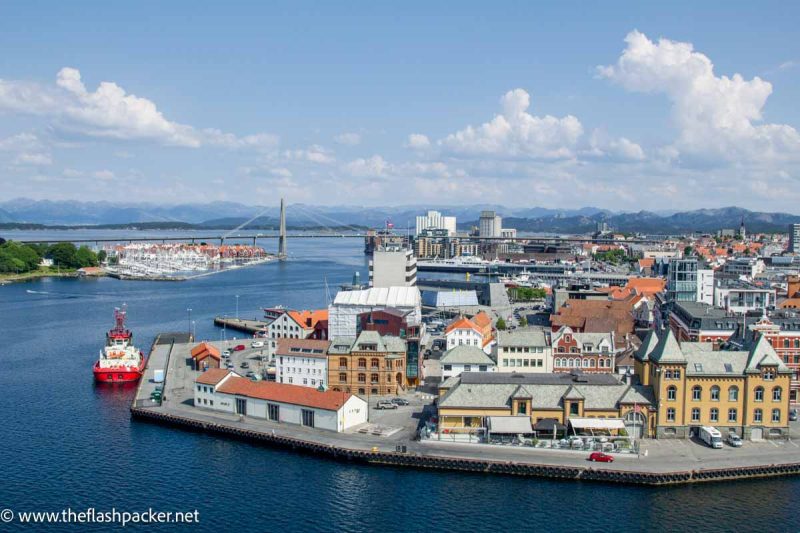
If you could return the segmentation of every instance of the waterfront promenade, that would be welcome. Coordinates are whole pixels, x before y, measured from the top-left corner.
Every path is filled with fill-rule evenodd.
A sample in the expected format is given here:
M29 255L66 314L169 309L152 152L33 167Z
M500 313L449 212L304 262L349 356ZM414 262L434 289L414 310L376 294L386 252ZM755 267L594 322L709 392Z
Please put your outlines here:
M370 398L370 425L394 429L385 436L359 433L357 428L343 434L284 424L197 408L193 404L194 380L199 373L191 369L189 353L192 343L171 344L156 344L132 408L134 417L281 446L317 454L369 463L428 468L464 470L649 484L664 484L792 474L800 474L800 428L793 426L791 439L783 441L746 442L743 448L712 449L693 441L681 440L643 440L640 455L617 455L614 463L588 463L586 452L446 442L431 440L414 440L420 420L432 412L429 395L407 394L411 405L390 412L373 409L378 398ZM160 405L150 400L152 365L166 365L164 398ZM237 353L236 368L245 360L258 366L261 355L258 350L249 349ZM405 446L405 452L397 452L398 446ZM225 343L215 342L222 349Z

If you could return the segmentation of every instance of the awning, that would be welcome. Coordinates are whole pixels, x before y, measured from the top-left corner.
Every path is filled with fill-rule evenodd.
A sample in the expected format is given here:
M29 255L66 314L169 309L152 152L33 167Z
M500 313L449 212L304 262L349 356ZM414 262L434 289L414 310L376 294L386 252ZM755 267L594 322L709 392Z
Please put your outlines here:
M526 416L492 416L488 418L488 428L491 433L504 434L523 434L532 433L530 418Z
M552 418L547 418L539 421L534 425L533 429L538 432L546 432L561 431L565 431L567 427L562 424L556 419Z
M625 429L624 421L620 418L577 418L569 418L569 422L572 427L576 429Z

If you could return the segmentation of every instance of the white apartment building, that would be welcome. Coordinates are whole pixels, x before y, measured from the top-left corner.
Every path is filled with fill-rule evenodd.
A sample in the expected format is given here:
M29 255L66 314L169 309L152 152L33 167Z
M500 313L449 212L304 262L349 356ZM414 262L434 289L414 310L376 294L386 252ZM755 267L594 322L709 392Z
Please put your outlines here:
M553 354L548 332L541 328L527 328L513 331L497 331L497 343L494 349L498 372L541 373L553 373Z
M697 272L697 297L696 301L709 304L713 304L714 298L714 271L710 269L699 269Z
M411 249L393 248L382 248L374 251L373 256L369 263L369 274L370 286L377 288L400 287L416 287L417 266L416 259Z
M328 363L328 348L331 341L324 340L302 339L284 339L278 339L274 356L276 368L276 382L315 388L327 389Z
M428 211L426 215L418 216L416 218L416 231L415 235L418 236L425 230L430 229L436 229L447 230L450 237L456 234L456 217L450 216L443 216L439 211Z
M457 376L464 372L497 372L497 366L495 361L480 348L476 346L458 345L446 351L442 356L440 360L440 364L442 369L442 380Z

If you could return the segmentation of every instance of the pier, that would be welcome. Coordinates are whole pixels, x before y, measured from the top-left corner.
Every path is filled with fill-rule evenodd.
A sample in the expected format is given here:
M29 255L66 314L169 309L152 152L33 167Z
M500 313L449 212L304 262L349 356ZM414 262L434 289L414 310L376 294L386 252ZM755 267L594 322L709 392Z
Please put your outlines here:
M268 325L268 323L263 321L226 317L214 317L214 325L225 328L250 334L251 335L264 330Z
M191 369L189 351L193 345L186 334L162 334L157 337L143 377L131 406L131 414L136 419L303 452L336 460L376 465L591 481L624 483L656 486L769 477L800 474L800 446L793 441L748 443L746 448L714 450L681 440L644 440L641 447L649 452L648 456L619 455L614 463L588 463L584 453L565 451L548 451L517 447L416 440L418 421L430 412L430 397L419 394L410 397L411 405L392 412L374 410L375 397L370 399L370 420L400 426L395 432L382 436L354 431L338 433L198 408L193 405L194 379L200 374ZM154 370L165 370L162 401L152 401L149 396L158 384L152 382ZM235 355L256 365L263 365L263 353L249 348ZM223 350L237 341L212 342Z

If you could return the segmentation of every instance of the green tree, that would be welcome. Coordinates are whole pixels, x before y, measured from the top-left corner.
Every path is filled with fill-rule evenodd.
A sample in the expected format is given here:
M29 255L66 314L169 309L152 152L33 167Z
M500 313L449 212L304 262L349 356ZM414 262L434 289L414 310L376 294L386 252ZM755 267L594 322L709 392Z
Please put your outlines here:
M496 324L496 328L499 330L506 330L506 325L505 320L501 317L497 320Z
M693 250L692 246L687 246L684 249L683 254L686 258L687 257L693 254Z
M98 260L97 255L89 247L84 245L79 248L76 252L75 256L78 267L92 267L98 265Z
M521 327L526 327L528 324L526 316L522 315L519 321L520 328Z
M105 261L107 257L107 252L104 250L100 250L97 254L97 260L100 264L101 263Z
M52 245L48 248L47 257L51 258L56 266L64 268L77 268L80 266L77 259L77 249L74 244L63 242Z

